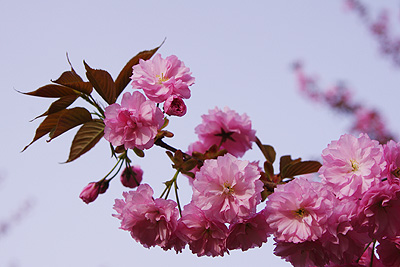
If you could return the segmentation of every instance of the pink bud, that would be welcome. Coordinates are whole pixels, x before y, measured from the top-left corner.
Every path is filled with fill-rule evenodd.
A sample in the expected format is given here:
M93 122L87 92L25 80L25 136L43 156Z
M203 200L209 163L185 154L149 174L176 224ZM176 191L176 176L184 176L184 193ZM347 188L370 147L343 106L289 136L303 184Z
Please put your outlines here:
M137 187L140 183L142 181L143 171L140 167L141 166L131 166L131 168L130 169L126 168L125 169L121 175L120 180L121 178L121 183L126 187L133 188Z
M92 202L96 199L100 192L100 187L98 183L96 182L91 182L83 189L79 196L86 204L88 204Z
M165 101L164 106L164 110L166 114L173 116L178 116L180 117L185 115L187 110L186 106L184 102L180 97L173 95L172 95Z

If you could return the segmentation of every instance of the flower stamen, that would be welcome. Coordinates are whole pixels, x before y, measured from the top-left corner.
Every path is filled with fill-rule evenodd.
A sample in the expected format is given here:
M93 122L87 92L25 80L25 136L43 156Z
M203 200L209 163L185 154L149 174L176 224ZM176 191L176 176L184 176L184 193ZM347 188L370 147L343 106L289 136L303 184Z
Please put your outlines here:
M161 77L160 75L156 75L156 76L159 80L158 79L158 84L162 84L164 82L169 80L169 78L165 75L163 74L165 73L161 73Z
M359 165L357 161L355 160L350 160L351 166L352 168L352 172L355 172L359 170Z
M300 208L294 211L295 215L299 217L300 218L302 218L308 215L308 213L304 208Z

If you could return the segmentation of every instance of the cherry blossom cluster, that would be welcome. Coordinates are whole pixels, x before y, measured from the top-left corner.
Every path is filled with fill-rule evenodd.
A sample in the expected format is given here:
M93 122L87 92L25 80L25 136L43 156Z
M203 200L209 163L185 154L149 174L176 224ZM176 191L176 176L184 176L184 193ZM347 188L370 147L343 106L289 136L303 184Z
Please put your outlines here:
M388 10L382 10L376 18L372 17L367 7L361 1L357 0L345 0L345 2L347 9L356 13L376 40L378 42L381 53L391 59L395 66L400 67L400 36L394 37L390 27L390 18Z
M400 217L398 213L400 206L400 182L399 178L400 162L400 144L391 141L383 146L363 133L358 137L346 134L336 141L332 141L322 153L323 164L319 171L321 181L310 181L303 177L294 180L284 185L279 185L273 194L268 199L266 209L268 222L273 231L276 243L275 254L284 258L295 266L400 266L400 248L398 244L400 233ZM375 258L374 247L378 242L377 251L380 259Z
M128 231L132 238L147 248L158 246L165 250L174 250L177 254L187 247L198 256L223 256L233 250L239 249L243 251L262 246L272 235L275 242L275 254L296 266L400 266L400 153L400 144L392 140L385 142L382 136L377 134L380 126L373 133L381 137L379 141L365 133L355 136L347 134L332 142L322 152L322 164L316 161L302 161L287 155L281 157L278 175L273 172L276 153L272 146L262 144L252 126L250 118L227 107L221 109L216 107L201 117L202 121L195 129L198 139L191 144L185 153L169 145L163 140L174 135L166 129L170 116L184 117L187 107L183 101L191 96L189 87L195 82L189 70L175 55L164 59L157 53L152 59L140 60L132 66L131 84L133 91L124 93L120 103L116 103L113 89L120 81L107 88L100 88L96 78L113 83L103 70L94 70L86 65L90 82L83 82L73 69L55 81L63 86L45 86L29 93L38 96L55 95L59 97L72 96L76 99L77 88L82 91L80 95L97 109L97 119L92 119L90 113L82 108L63 109L48 115L36 133L49 129L51 138L56 133L64 131L54 118L80 118L67 128L79 123L84 123L74 139L71 150L80 149L82 140L86 146L77 156L70 156L73 160L95 145L99 135L109 142L112 153L117 162L108 174L97 182L91 182L81 191L80 198L86 203L91 203L101 194L106 192L112 179L125 167L120 174L120 180L123 185L134 190L123 193L123 198L115 200L113 216L120 220L122 230ZM153 188L147 183L142 183L146 178L140 166L133 164L127 152L133 151L138 157L144 157L144 151L155 146L165 149L175 171L172 179L164 182L165 188L160 197L155 197ZM322 100L337 108L353 113L360 112L360 106L352 103L346 87L338 87L324 94L313 89L315 82L304 75L298 65L297 72L302 90L317 100ZM177 179L181 173L189 182L192 192L191 201L182 207L179 199ZM259 147L265 159L264 163L241 159L254 143ZM109 105L103 109L91 96L91 91L87 87L88 83L92 83ZM172 189L175 193L175 201L169 195ZM319 172L314 178L308 174ZM61 104L56 101L53 108Z
M300 92L312 100L328 106L333 110L338 111L352 117L353 121L351 129L350 129L352 133L366 133L373 139L377 140L383 144L390 140L394 140L394 135L387 128L381 114L376 110L366 107L360 102L355 101L349 88L345 84L340 83L326 90L321 89L318 84L317 79L306 74L301 63L295 63L294 68Z

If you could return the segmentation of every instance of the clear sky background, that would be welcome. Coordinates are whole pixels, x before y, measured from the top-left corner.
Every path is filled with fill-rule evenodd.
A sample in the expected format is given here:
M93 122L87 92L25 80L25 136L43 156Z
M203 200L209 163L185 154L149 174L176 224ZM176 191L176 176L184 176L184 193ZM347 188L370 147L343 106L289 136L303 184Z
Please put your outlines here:
M321 152L331 140L336 140L350 127L350 120L304 98L299 93L291 65L297 59L303 60L307 73L319 74L321 86L329 86L342 79L355 91L355 97L369 107L379 107L393 133L400 133L398 105L400 94L400 71L379 53L378 46L357 16L344 10L343 1L323 1L315 0L293 1L219 1L101 1L17 1L0 1L0 63L1 91L0 222L9 220L28 201L32 204L19 221L14 222L5 234L0 234L0 266L68 267L73 266L103 267L154 266L252 266L260 264L267 266L288 266L285 262L272 254L272 239L261 248L245 252L233 251L222 258L196 257L187 249L177 256L173 251L165 252L159 248L146 249L132 239L128 232L118 229L120 221L112 217L114 198L121 198L124 189L117 180L111 183L109 190L90 205L84 204L78 197L83 187L90 182L99 180L111 169L115 162L110 156L108 144L104 139L92 150L74 162L67 164L59 164L67 159L70 145L76 129L48 143L42 138L21 154L21 149L33 139L34 132L40 121L28 122L46 110L52 100L35 98L16 93L32 91L59 77L62 72L70 69L65 56L66 51L76 71L84 78L83 59L93 68L106 69L115 77L130 58L140 51L154 48L167 38L159 52L165 57L175 53L191 70L197 81L192 88L192 98L187 101L188 113L184 118L173 118L168 129L176 134L170 143L174 146L184 149L197 138L193 130L201 121L200 116L212 108L228 106L240 113L246 112L251 118L258 137L265 143L273 145L279 156L290 154L305 159L318 159ZM171 179L174 173L163 149L155 147L146 152L146 158L133 160L144 168L144 181L153 185L156 197L162 193L164 181ZM399 25L398 13L399 1L384 1L379 5L373 0L364 2L374 11L386 6L392 13L395 25ZM192 192L184 176L178 178L183 202L188 203ZM244 156L249 160L262 160L262 154L255 148Z

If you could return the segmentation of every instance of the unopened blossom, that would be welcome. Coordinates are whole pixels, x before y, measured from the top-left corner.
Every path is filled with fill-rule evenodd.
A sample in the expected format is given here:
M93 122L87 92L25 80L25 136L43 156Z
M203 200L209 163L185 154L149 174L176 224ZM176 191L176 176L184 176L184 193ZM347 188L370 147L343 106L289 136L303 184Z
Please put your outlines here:
M195 132L199 135L199 139L206 147L210 147L215 144L225 149L234 156L240 157L244 155L244 153L252 147L252 143L256 140L255 132L252 128L251 122L248 116L245 114L240 115L236 112L226 107L222 110L216 107L215 109L209 110L209 114L202 115L202 123L195 128Z
M191 75L190 69L185 66L183 62L178 59L174 54L164 59L162 58L160 54L156 54L153 58L145 61L141 59L139 60L139 64L133 66L133 75L131 76L133 88L142 89L148 98L158 103L164 102L169 96L174 95L186 99L190 98L191 94L189 86L193 84L195 79Z
M268 238L271 233L269 226L266 221L266 219L263 211L262 211L250 217L245 219L241 222L238 222L230 225L229 230L229 234L226 242L228 250L239 249L245 251L251 248L257 247L261 247L263 243L266 243Z
M396 143L395 141L391 140L384 145L383 144L384 157L387 164L382 176L387 179L389 183L395 183L400 184L400 143Z
M164 104L164 111L167 115L174 116L182 117L183 116L186 114L187 108L184 102L181 97L176 96L174 95L170 95L172 96L168 97Z
M99 185L95 182L91 182L86 186L84 188L80 194L79 197L87 204L88 204L92 202L98 197L99 193L99 189L100 189Z
M109 180L104 180L104 179L97 182L91 182L86 186L84 188L80 194L79 197L87 204L91 203L92 202L97 198L99 194L101 194L105 193L108 188L109 184Z
M400 266L400 236L397 237L388 239L381 240L378 245L376 249L380 259L384 266Z
M371 139L365 134L361 134L358 138L348 134L341 136L339 140L331 142L322 152L323 165L318 172L321 174L322 182L333 190L338 198L351 197L360 198L365 191L380 180L381 173L384 169L386 164L383 157L383 150L381 145L376 141Z
M121 175L120 180L121 182L125 187L134 188L138 186L142 180L143 176L143 170L139 167L141 166L130 166L130 168L125 168Z
M327 190L320 182L311 182L302 177L293 180L285 184L278 185L275 189L274 193L269 196L265 210L268 223L277 241L297 243L308 241L314 241L321 237L326 230L326 221L332 213L333 206L335 203L332 193Z
M377 239L388 238L393 238L400 235L400 185L396 184L390 184L386 181L374 186L364 193L358 208L359 220L358 224L368 232L371 238Z
M256 211L256 206L261 200L261 193L263 189L263 183L259 180L260 174L257 167L247 161L238 160L237 158L229 154L227 154L216 159L206 160L201 168L196 174L195 179L192 186L193 192L192 202L206 213L206 215L212 217L221 222L225 223L229 223L237 221L253 215Z
M164 123L163 114L161 110L156 105L154 101L147 100L140 92L136 91L131 94L128 92L124 94L121 103L121 105L116 103L106 107L104 123L105 123L104 136L113 146L119 146L124 145L125 149L133 148L135 147L142 150L152 147L154 143L154 139L158 131Z
M199 208L192 203L190 203L183 208L182 217L179 221L176 233L178 237L188 243L191 251L198 256L223 256L226 251L227 253L226 240L228 233L228 229L225 224L210 218Z
M137 187L136 191L123 192L124 199L116 199L115 202L114 208L118 213L113 215L113 216L121 220L121 229L125 230L130 232L133 238L147 248L157 245L162 247L167 246L171 237L177 226L178 212L176 202L158 198L153 200L153 191L148 184L142 184Z

